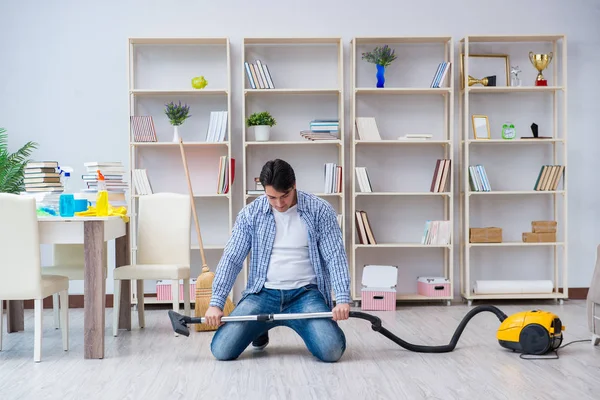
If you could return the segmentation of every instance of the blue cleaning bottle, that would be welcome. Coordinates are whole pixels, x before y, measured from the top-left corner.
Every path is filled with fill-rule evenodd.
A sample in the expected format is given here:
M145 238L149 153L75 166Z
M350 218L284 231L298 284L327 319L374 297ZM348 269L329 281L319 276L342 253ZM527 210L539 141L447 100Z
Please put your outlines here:
M64 190L59 199L59 213L61 217L73 217L75 212L75 203L74 194L71 192L69 184L71 173L66 171L63 168L61 172L64 172L63 185Z

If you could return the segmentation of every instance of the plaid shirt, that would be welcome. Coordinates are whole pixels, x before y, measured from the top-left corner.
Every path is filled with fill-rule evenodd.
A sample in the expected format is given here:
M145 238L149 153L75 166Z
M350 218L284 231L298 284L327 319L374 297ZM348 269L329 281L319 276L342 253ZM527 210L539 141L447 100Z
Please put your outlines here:
M217 306L223 310L227 296L231 290L249 252L250 258L248 280L246 288L242 294L242 299L249 294L259 292L265 283L276 231L275 219L267 198L264 194L246 206L238 213L232 234L225 247L224 252L217 267L213 282L210 306ZM332 287L335 292L336 303L350 303L350 283L348 263L341 231L338 224L336 212L328 202L312 194L297 190L297 207L300 217L308 228L309 246L309 256L317 278L317 285L329 306L333 308Z

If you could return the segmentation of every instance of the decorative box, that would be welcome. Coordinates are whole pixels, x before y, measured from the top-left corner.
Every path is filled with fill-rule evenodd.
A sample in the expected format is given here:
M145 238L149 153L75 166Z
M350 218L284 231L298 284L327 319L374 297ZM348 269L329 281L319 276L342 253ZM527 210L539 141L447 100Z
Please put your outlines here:
M536 233L532 232L524 232L522 236L524 242L528 243L537 242L537 243L542 242L549 242L551 243L556 242L556 232L540 232Z
M535 233L556 233L557 229L557 222L555 221L532 221L532 232Z
M395 311L396 307L397 293L396 289L398 276L398 267L386 265L366 265L363 270L362 278L361 301L361 309L367 311Z
M417 293L424 296L431 297L442 297L451 296L450 285L449 279L441 277L419 277L417 280Z
M469 228L470 242L473 243L502 243L502 228L494 227L487 227L485 228Z
M157 301L172 301L172 280L158 280L156 285ZM195 299L196 283L196 279L190 279L190 301L193 302L192 300ZM179 280L179 298L182 303L184 299L183 288L183 280Z

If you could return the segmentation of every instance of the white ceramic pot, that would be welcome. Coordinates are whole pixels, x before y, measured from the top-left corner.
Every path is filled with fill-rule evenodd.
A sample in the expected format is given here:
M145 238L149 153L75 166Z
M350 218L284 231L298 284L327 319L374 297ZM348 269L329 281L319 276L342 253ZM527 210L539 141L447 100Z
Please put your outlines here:
M255 136L255 140L258 141L268 141L270 137L270 128L272 128L268 125L256 125L258 126L254 126Z
M178 130L178 126L174 126L174 129L173 142L178 143L179 143L180 139L179 133Z

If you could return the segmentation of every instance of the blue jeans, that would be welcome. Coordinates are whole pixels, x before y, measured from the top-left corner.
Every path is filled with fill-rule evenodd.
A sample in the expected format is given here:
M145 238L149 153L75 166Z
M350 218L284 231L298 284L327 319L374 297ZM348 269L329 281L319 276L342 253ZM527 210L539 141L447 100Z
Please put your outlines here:
M294 330L304 341L309 351L318 359L325 362L335 362L340 359L346 349L346 337L335 320L328 318L313 318L312 319L280 320L268 322L248 321L227 322L218 328L214 335L211 345L211 351L217 360L232 360L238 358L254 339L271 329L280 326L286 326ZM325 312L331 311L316 285L309 285L298 289L288 290L278 290L263 288L259 293L247 295L231 312L231 316L242 315Z

